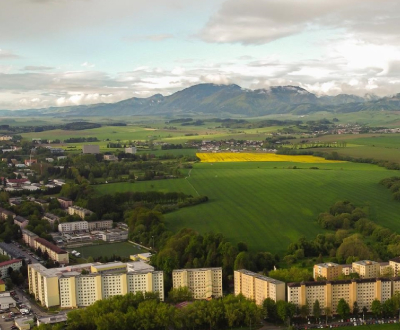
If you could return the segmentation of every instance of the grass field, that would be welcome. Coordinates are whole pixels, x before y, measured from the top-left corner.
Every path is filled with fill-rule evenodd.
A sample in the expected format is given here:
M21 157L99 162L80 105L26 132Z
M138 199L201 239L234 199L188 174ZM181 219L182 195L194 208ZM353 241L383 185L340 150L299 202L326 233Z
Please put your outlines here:
M389 324L381 324L367 325L363 325L356 328L359 328L367 330L399 330L400 328L400 324L398 323L393 323ZM354 326L347 326L345 327L340 327L341 330L354 330Z
M104 256L111 257L115 255L123 257L128 257L131 255L143 252L143 250L139 249L134 245L127 242L122 242L118 243L113 243L81 247L73 249L80 252L83 258L88 258L90 255L94 258Z
M398 175L398 171L390 171L374 165L350 163L312 164L281 162L249 162L223 163L199 163L194 165L189 177L182 179L112 184L97 186L96 189L103 193L119 191L145 191L149 190L172 191L180 191L193 195L197 192L202 195L207 195L210 199L208 203L182 209L165 215L168 227L174 231L184 227L190 227L204 233L209 231L220 232L234 242L244 241L248 243L251 249L269 251L279 253L283 252L291 242L302 236L312 239L322 230L315 221L319 213L327 211L331 205L340 200L348 199L357 205L366 207L372 220L395 231L400 231L400 203L393 201L390 192L378 183L381 179L391 176ZM298 169L288 169L296 165ZM320 169L309 169L316 166Z

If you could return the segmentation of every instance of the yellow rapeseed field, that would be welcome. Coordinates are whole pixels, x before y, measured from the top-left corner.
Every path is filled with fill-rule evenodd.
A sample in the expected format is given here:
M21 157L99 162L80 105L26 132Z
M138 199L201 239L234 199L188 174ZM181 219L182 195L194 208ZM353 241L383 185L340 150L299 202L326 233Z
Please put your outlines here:
M335 163L340 161L327 160L321 157L317 157L308 155L282 155L270 153L196 153L196 156L203 162L207 162L211 163L218 162L278 162L287 162L310 163Z

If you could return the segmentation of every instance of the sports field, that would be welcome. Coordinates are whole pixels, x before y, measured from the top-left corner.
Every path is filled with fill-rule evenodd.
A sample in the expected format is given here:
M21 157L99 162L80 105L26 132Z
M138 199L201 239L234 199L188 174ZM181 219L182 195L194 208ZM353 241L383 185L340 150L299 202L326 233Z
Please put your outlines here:
M222 233L234 242L245 241L253 249L280 253L284 251L290 243L303 235L312 239L322 230L316 222L317 214L327 211L331 205L340 200L348 199L357 205L367 208L371 219L393 230L400 231L400 203L393 201L390 192L378 183L383 178L398 175L397 171L390 171L374 165L350 163L322 163L318 164L285 162L222 162L220 163L196 163L187 178L179 179L103 185L95 187L102 192L159 190L164 191L180 191L194 195L198 193L210 197L208 203L182 209L165 215L168 227L174 231L184 227L189 227L204 232L213 231Z
M126 242L121 242L117 243L113 243L81 247L73 249L81 253L82 258L88 258L90 255L94 258L104 256L111 257L114 255L124 257L128 257L131 255L143 252L145 252L134 245L130 243Z

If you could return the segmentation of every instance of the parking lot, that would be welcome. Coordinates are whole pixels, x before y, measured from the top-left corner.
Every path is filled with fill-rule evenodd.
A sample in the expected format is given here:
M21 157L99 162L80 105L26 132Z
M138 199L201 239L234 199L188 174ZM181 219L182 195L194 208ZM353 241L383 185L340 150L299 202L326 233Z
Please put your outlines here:
M28 259L32 262L30 263L38 263L39 261L34 258L33 254L31 255L29 255L30 251L28 248L18 244L19 243L15 242L13 243L4 243L2 244L6 245L9 250L13 252L16 256L20 256L24 258L24 259Z

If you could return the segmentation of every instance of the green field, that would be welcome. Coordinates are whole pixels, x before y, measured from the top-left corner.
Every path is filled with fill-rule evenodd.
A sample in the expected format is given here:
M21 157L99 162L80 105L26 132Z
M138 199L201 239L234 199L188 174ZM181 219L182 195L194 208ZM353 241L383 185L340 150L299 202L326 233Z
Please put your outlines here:
M400 324L398 323L391 323L387 324L381 324L367 325L363 325L356 328L359 328L371 330L399 330L400 328ZM345 327L340 327L341 330L354 330L354 326L347 326Z
M134 245L127 242L121 242L119 243L113 243L97 245L80 247L72 249L71 250L75 250L81 253L81 258L88 258L90 255L94 258L104 256L111 257L114 255L124 257L128 257L131 255L143 252L145 252Z
M282 253L290 243L303 235L312 239L322 230L315 221L319 213L327 211L331 205L340 200L348 199L357 205L366 207L372 220L393 230L400 230L400 203L393 201L390 192L378 183L383 178L398 175L398 171L390 171L374 165L350 163L326 164L317 164L264 162L262 163L248 162L246 163L199 163L195 165L187 179L166 180L102 185L96 187L101 193L132 190L143 191L149 190L172 191L181 191L186 193L195 194L195 190L202 195L207 195L210 199L208 203L182 209L166 215L167 226L174 231L186 226L204 232L213 231L222 233L234 242L246 241L252 249ZM290 169L287 167L295 165L301 169ZM308 169L312 166L317 166L320 170Z

